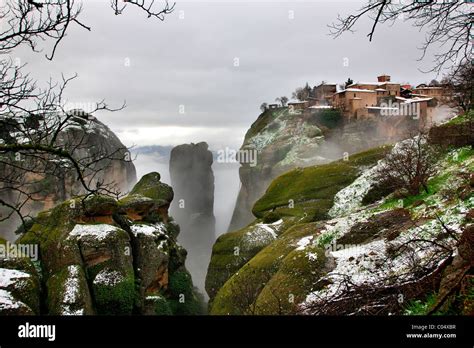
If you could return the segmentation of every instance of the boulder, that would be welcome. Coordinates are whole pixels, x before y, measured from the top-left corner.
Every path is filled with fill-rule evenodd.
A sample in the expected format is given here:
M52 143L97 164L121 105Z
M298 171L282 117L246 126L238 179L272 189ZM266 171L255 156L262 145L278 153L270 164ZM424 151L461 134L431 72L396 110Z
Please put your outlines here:
M40 313L40 295L41 289L39 276L33 264L28 258L21 257L19 258L14 258L0 259L0 315L34 315Z

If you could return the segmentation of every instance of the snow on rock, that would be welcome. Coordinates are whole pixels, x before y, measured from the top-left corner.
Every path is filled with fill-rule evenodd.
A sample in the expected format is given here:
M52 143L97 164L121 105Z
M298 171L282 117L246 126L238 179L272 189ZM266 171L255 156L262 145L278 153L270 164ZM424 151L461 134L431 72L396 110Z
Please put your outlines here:
M162 223L156 223L158 224L151 225L139 224L133 225L131 226L131 230L135 237L136 237L140 234L141 234L154 237L155 236L163 234L167 233L166 232L166 228L164 224Z
M166 240L161 240L158 245L157 248L157 249L166 254L167 252L168 254L167 248L168 244Z
M29 309L27 305L22 302L15 299L10 292L6 290L0 289L0 312L6 310L22 308Z
M287 123L283 120L278 119L283 115L284 115L284 111L280 111L275 117L271 123L265 127L262 131L255 135L246 142L254 148L259 151L266 147L267 145L271 143L278 137L280 130L285 128L286 124ZM268 126L272 125L272 127Z
M321 231L321 233L315 241L316 244L328 244L337 239L343 236L348 233L353 226L358 223L366 222L368 218L369 214L366 212L362 211L343 217L336 218L331 220L327 221L325 226Z
M74 236L79 238L86 237L93 237L98 240L101 241L107 238L109 234L113 233L117 231L117 227L107 224L84 225L76 224L72 231L69 234L69 236Z
M296 250L304 250L310 243L313 238L313 236L306 236L308 237L304 237L297 242L298 248L297 246Z
M326 275L325 279L329 281L329 285L325 288L311 293L305 299L303 307L333 298L346 290L343 284L345 278L349 278L352 285L373 284L378 283L377 287L396 278L398 282L413 281L416 276L413 272L414 266L433 268L444 259L440 256L440 250L435 244L423 241L435 240L440 234L444 233L444 228L437 219L431 219L422 224L403 231L398 237L391 241L377 240L364 244L350 246L341 250L333 251L327 250L328 254L334 259L336 265L334 269ZM440 217L444 225L452 232L458 234L462 233L461 227L466 218L466 214L474 205L474 197L465 202L461 201L450 207L438 207L443 209ZM410 240L410 247L403 252L392 256L388 251L392 247L402 245ZM328 228L329 233L339 225L346 231L349 224L346 218L341 218L335 225ZM454 251L456 242L453 238L445 238L442 243L450 245ZM342 230L338 230L339 235Z
M163 296L157 295L150 295L145 297L145 300L154 301L161 301L166 300Z
M355 284L360 284L374 279L374 272L377 273L377 269L381 269L376 261L381 260L385 257L386 242L382 240L377 240L370 243L362 245L356 245L340 250L330 252L330 255L335 258L337 267L328 275L330 276L343 274L351 276L351 281Z
M262 246L267 245L273 241L277 238L277 233L279 229L283 222L281 219L273 223L268 224L260 223L253 226L251 228L244 236L242 240L243 244L249 247Z
M374 282L380 275L385 273L384 263L386 246L385 241L378 240L364 245L356 245L351 247L336 251L329 252L336 262L336 267L323 278L328 281L329 285L323 289L312 292L308 295L303 303L303 307L322 301L330 299L342 293L346 288L340 284L343 284L345 278L350 278L352 285L359 285Z
M374 177L382 162L380 160L377 165L363 172L354 182L337 193L334 198L334 203L328 214L332 217L338 217L350 214L362 206L362 201L365 196L373 186L375 183Z
M68 276L64 288L64 293L62 302L63 304L61 314L64 315L83 315L83 309L75 310L72 309L71 306L77 305L80 295L80 283L79 276L80 266L76 265L69 265L68 268Z
M31 276L27 273L21 271L15 270L10 269L0 268L0 288L5 288L9 286L14 284L18 279L27 278Z
M326 253L335 267L322 278L327 281L328 286L308 294L301 307L309 313L320 304L344 298L351 287L363 285L374 287L391 286L419 280L415 269L435 270L442 261L456 253L457 240L461 234L469 213L474 207L474 196L466 199L446 197L446 190L454 191L464 183L459 175L472 162L465 160L461 165L455 166L451 163L439 163L438 175L447 175L452 174L438 191L424 199L428 203L409 208L414 222L413 226L405 229L392 240L378 239L358 245L343 245L342 250L326 248ZM326 222L325 228L321 234L313 243L328 245L348 232L355 223L366 221L375 211L369 209L356 211L345 217L340 217ZM350 210L358 206L353 204L360 192L366 187L361 179L357 181L337 195L344 193L347 201L338 200L340 214L345 209ZM398 151L401 146L399 142L392 151Z
M93 282L94 284L110 286L114 286L123 281L124 279L123 275L119 272L108 268L105 268L99 272L96 276Z

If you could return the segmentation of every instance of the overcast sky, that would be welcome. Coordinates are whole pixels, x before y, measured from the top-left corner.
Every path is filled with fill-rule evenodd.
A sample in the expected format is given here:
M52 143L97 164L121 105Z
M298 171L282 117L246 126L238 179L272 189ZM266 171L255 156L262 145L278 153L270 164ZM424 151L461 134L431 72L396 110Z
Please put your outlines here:
M424 67L418 60L420 53L417 49L424 36L409 24L401 22L391 27L379 27L371 44L365 36L369 29L369 21L358 24L356 34L348 33L337 39L330 37L327 25L334 21L339 13L343 15L360 7L362 1L262 1L258 2L194 1L177 2L175 12L167 17L164 22L146 18L145 14L129 6L122 16L115 16L108 1L87 1L84 5L81 21L92 27L91 33L74 24L59 47L54 62L47 61L43 55L20 50L13 53L26 62L33 76L43 80L50 77L57 80L63 72L67 77L76 73L80 76L69 87L67 95L71 104L85 107L103 98L112 106L127 102L127 109L116 113L101 113L98 117L113 130L126 145L174 145L191 142L207 141L214 151L225 147L239 148L246 131L259 115L259 107L262 102L273 102L276 97L284 95L289 97L296 87L308 82L313 86L323 80L343 83L350 76L353 80L372 81L378 74L385 73L392 75L392 81L418 83L432 80L434 76L423 74L418 69ZM430 60L428 56L424 66L429 66Z

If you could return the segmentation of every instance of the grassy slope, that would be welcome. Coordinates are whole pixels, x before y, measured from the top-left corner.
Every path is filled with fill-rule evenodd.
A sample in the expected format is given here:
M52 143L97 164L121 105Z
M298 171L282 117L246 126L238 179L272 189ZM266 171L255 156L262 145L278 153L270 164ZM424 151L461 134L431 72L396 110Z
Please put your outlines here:
M283 216L291 216L308 217L310 221L325 219L327 211L331 208L336 193L354 181L364 167L373 165L390 150L389 146L376 148L350 156L347 161L341 160L324 165L295 169L288 172L275 179L270 185L265 193L255 204L252 212L257 217L263 217L265 213L274 210L278 212ZM290 203L294 202L294 208Z
M262 217L274 208L277 214L281 215L286 225L281 231L280 238L265 248L260 247L252 250L243 250L238 258L233 254L235 247L240 245L241 240L245 235L258 220L243 229L220 236L214 245L206 282L208 291L213 288L211 296L217 295L211 306L213 314L226 314L232 312L232 307L227 301L237 290L232 284L254 272L253 265L259 270L262 280L277 271L279 262L293 250L293 243L297 240L316 231L316 225L310 222L322 220L332 205L334 196L339 190L348 185L358 176L362 168L373 165L389 151L391 147L387 146L372 149L349 157L348 161L341 160L325 165L293 170L275 179L269 187L266 193L254 206L254 215ZM293 208L288 207L288 199L293 199L295 203ZM248 263L253 267L244 267ZM296 282L295 286L300 287Z

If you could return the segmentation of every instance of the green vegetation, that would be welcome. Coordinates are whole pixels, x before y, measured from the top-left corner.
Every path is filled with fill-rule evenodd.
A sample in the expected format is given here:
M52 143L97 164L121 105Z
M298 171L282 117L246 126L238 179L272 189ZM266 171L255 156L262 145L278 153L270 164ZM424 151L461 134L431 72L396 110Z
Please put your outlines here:
M38 244L44 266L44 271L53 270L62 268L62 266L77 262L77 245L71 244L70 247L58 249L60 246L59 242L65 238L73 228L82 214L80 198L76 198L62 203L51 210L44 212L38 214L33 225L28 232L19 238L17 242L23 244Z
M84 311L84 314L90 314L92 310L91 308L92 304L87 289L87 285L85 275L82 269L79 265L71 265L62 268L54 273L46 282L47 294L47 301L48 313L54 315L63 315L67 313L71 314L77 311ZM68 285L68 281L71 275L70 267L75 267L77 270L77 277L72 283ZM77 285L77 288L69 288L72 284ZM65 301L66 297L66 292L69 299ZM71 293L72 290L75 293Z
M280 234L279 238L260 251L246 264L239 267L229 279L223 282L220 288L211 304L210 309L210 314L241 314L242 308L234 308L233 303L237 301L241 301L241 297L245 296L247 302L252 302L256 300L259 293L262 289L257 289L251 297L241 293L246 291L246 287L241 285L242 283L247 284L251 281L257 285L266 283L278 270L286 256L294 249L296 244L300 239L309 235L317 234L319 230L317 223L308 223L295 225ZM213 266L211 260L210 271Z
M397 207L409 207L416 203L423 201L429 204L436 203L430 199L434 195L440 193L446 186L448 182L452 177L452 174L448 171L441 171L439 174L429 179L427 184L428 192L423 190L418 194L405 197L393 197L393 195L386 200L383 204L376 208L376 210L380 210L391 209ZM462 164L467 160L474 156L474 149L471 147L463 147L455 151L453 156L451 151L446 152L444 161L451 165Z
M160 174L156 172L153 172L143 176L140 180L134 187L130 193L130 195L139 194L145 197L153 199L158 205L162 205L166 203L170 203L172 201L174 194L172 189L170 186L160 182Z
M339 127L342 123L343 119L340 110L334 109L322 109L313 114L312 117L311 122L319 126L323 126L332 129Z
M474 119L474 110L469 110L469 111L465 113L453 118L445 124L450 125L456 125L465 123L470 121L471 123Z
M83 207L84 213L88 216L96 216L111 215L117 209L118 205L117 201L112 197L104 195L92 195L80 201Z
M132 269L129 273L128 271L119 282L111 284L93 282L93 290L97 313L105 315L128 315L132 313L136 295L135 286L135 281Z
M277 212L271 211L272 212L267 212L263 217L263 223L268 224L275 222L281 219L281 215Z
M471 147L464 147L457 149L454 155L448 155L447 158L447 162L451 164L463 163L464 162L471 157L474 156L474 149L471 145Z
M253 211L258 220L243 229L221 236L214 247L208 277L213 286L210 305L210 313L219 315L230 314L256 314L269 315L298 313L298 305L311 293L328 284L318 281L335 266L334 261L326 258L325 249L337 236L337 232L321 233L322 228L332 222L318 222L325 218L337 192L351 183L365 170L373 165L390 151L391 147L386 146L353 155L346 161L341 160L324 165L292 170L274 179L263 196L254 204ZM444 207L451 209L458 204L472 199L472 184L469 170L473 170L473 148L468 146L445 149L444 157L437 158L438 174L428 180L428 192L422 191L415 195L404 196L402 191L393 193L382 187L373 188L364 198L363 204L372 203L386 197L385 202L375 208L370 207L361 214L370 218L342 220L347 241L342 239L337 243L348 244L365 244L373 240L374 236L387 239L410 230L411 226L410 220L430 219L428 213ZM235 248L257 223L271 223L282 218L286 227L278 232L275 240L240 259L233 253ZM447 307L440 310L435 314L465 314L472 313L474 294L474 286L454 297ZM425 298L416 298L406 303L404 314L423 315L428 313L437 300L436 294L430 294ZM304 249L298 248L302 237L308 237L310 241ZM372 218L370 212L375 213L384 210L391 210ZM390 235L377 234L381 231L389 231ZM403 206L409 209L396 209Z
M154 301L154 314L159 315L173 315L173 313L168 302L164 297L160 296L155 296Z
M170 276L168 287L168 291L170 292L169 303L172 312L177 315L198 315L203 313L204 309L204 305L202 297L197 292L193 286L191 275L186 270L182 270L173 273Z
M272 109L268 109L261 114L260 115L247 132L245 136L246 140L260 133L272 120L276 118L283 112L288 109L285 107L280 107L282 108Z
M317 245L321 247L325 247L331 244L334 240L337 234L334 232L335 233L331 233L327 232L319 236L317 240Z
M33 225L34 225L35 221L35 220L31 218L29 219L25 219L25 223L18 226L14 233L16 235L21 235L25 233L30 230ZM1 244L1 239L0 242Z
M428 181L428 192L424 191L421 192L417 195L412 195L410 196L397 198L393 197L389 199L377 208L377 210L381 210L390 209L397 207L407 207L411 206L416 202L423 201L430 204L429 197L439 192L439 191L450 177L449 173L448 174L440 175L433 178Z
M170 277L168 286L168 290L175 296L181 294L187 295L191 295L193 287L191 275L186 271L178 271L173 274Z
M252 211L256 217L261 218L269 211L276 211L282 216L295 216L307 218L307 221L316 221L326 218L326 214L332 206L335 194L353 182L360 173L361 169L369 165L373 165L389 151L390 147L381 147L351 156L348 161L340 160L328 164L304 168L298 168L281 175L272 182L263 196L255 204Z
M405 316L406 315L427 315L429 311L436 302L437 296L438 295L434 293L430 293L426 298L422 300L413 300L409 302L408 303L404 311Z
M318 279L323 275L326 259L324 249L316 246L309 246L302 250L296 249L287 254L278 270L266 284L260 293L256 301L256 314L268 315L269 314L293 314L297 313L296 305L302 302L309 293L321 287L314 286Z
M16 270L29 274L29 277L22 278L12 284L7 284L5 289L12 294L14 298L20 301L28 306L32 313L38 315L40 312L40 281L34 265L30 259L26 257L15 257L11 258L0 259L0 268ZM0 240L0 244L7 243L4 239Z
M260 244L256 245L244 244L242 242L247 233L251 233L257 221L248 226L239 230L221 235L217 240L213 246L212 255L206 279L206 289L211 299L227 280L238 270L261 250L265 246Z
M466 285L465 288L452 295L444 304L440 309L433 313L435 315L472 315L474 312L474 277L469 276L465 278ZM427 315L437 302L439 296L435 293L430 293L423 299L414 300L409 302L405 308L404 313L406 315Z

